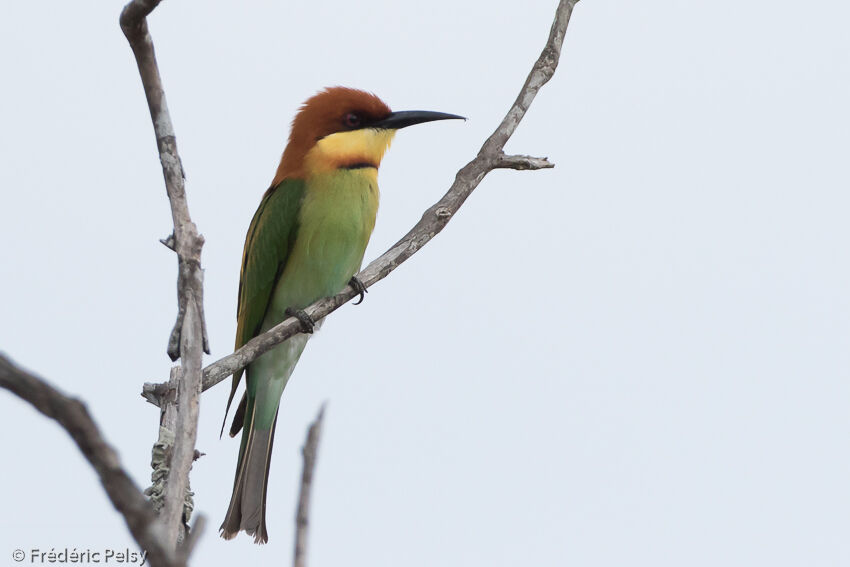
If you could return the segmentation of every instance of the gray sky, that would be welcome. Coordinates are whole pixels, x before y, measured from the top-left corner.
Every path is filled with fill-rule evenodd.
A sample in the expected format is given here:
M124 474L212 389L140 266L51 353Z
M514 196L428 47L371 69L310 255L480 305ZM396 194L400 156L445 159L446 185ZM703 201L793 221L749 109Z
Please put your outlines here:
M850 564L850 413L850 266L848 240L850 120L850 6L836 1L608 2L585 0L575 10L558 72L536 101L507 150L551 157L554 171L491 173L439 238L372 290L363 305L338 310L309 345L281 404L269 493L269 545L256 548L245 535L226 543L215 534L229 500L238 442L217 439L228 386L204 394L198 448L206 454L191 475L197 508L210 522L194 560L197 565L284 565L290 563L301 442L321 401L329 401L312 506L311 565L499 566L538 565L838 566ZM139 397L142 383L169 375L165 346L175 312L175 256L158 243L172 228L147 108L131 52L117 25L121 2L14 2L0 21L2 168L0 351L85 401L138 484L146 487L158 412ZM381 169L382 202L367 261L395 242L444 191L508 109L546 38L556 2L325 2L195 2L169 0L150 20L184 165L191 212L205 238L206 312L214 359L231 352L240 256L247 224L274 173L296 107L321 87L339 84L372 90L396 109L429 109L466 115L470 121L428 124L400 132ZM107 549L134 545L88 466L63 431L5 392L0 397L4 452L0 558L19 548Z

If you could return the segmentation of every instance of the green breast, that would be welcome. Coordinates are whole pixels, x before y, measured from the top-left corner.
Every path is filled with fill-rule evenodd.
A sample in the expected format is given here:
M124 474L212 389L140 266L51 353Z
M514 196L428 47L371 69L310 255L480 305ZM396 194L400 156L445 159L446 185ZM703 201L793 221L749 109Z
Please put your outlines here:
M299 212L299 229L291 252L274 292L271 308L267 314L265 327L271 318L276 319L275 324L284 318L283 313L287 307L302 308L323 297L339 292L360 268L365 250L374 227L378 205L377 171L373 168L342 169L314 176L307 180L303 202Z

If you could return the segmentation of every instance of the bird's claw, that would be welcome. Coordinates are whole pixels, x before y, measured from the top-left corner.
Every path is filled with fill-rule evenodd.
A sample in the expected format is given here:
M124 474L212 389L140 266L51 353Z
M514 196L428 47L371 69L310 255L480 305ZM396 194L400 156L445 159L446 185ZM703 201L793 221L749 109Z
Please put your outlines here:
M285 310L285 315L289 317L294 317L298 319L301 324L302 332L309 334L313 334L316 323L304 310L298 309L294 309L290 307Z
M352 305L358 305L362 303L365 297L365 293L368 293L368 290L360 279L355 276L352 276L349 283L359 295L359 299Z

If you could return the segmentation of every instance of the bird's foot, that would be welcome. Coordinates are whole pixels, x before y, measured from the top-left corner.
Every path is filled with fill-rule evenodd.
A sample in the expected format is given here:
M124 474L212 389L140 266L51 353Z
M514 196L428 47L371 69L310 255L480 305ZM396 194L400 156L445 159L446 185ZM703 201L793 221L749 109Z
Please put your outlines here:
M358 305L362 303L365 297L365 293L368 293L368 290L360 279L355 276L352 276L348 283L352 286L359 295L359 299L353 305Z
M301 324L302 332L309 334L313 334L316 323L304 310L298 309L294 309L290 307L285 310L285 315L297 318Z

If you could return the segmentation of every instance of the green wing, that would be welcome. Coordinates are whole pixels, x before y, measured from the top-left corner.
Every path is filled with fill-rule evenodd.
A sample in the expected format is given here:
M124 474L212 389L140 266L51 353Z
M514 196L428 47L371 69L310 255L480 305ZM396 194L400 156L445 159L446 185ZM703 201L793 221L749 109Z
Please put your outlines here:
M247 232L243 255L238 296L236 350L258 334L278 280L288 259L297 234L298 214L304 196L305 184L303 180L286 179L266 192L254 216ZM233 375L232 389L228 400L225 420L243 372L241 370Z

